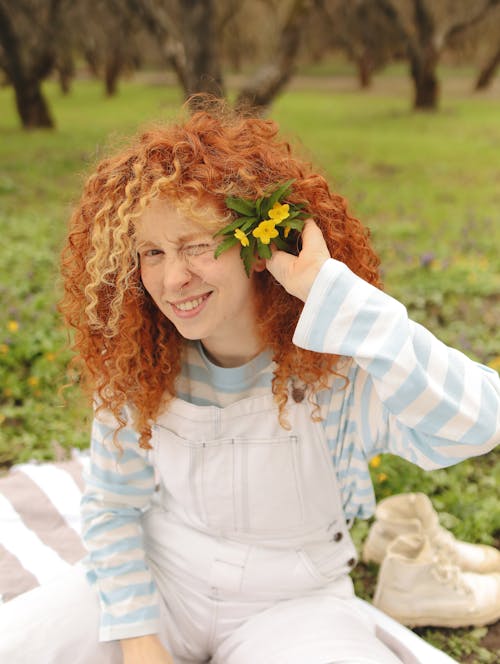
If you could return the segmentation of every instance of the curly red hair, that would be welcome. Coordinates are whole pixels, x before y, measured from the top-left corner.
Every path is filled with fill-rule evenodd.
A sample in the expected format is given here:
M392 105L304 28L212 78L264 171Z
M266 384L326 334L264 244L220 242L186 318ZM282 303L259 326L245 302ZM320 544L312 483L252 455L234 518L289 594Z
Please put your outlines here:
M220 213L222 226L231 220L224 201L228 195L255 199L277 184L294 178L290 202L303 203L322 231L332 256L348 265L352 271L370 283L379 286L378 259L369 242L367 230L348 213L345 198L330 191L325 178L316 172L309 163L293 154L290 144L279 137L277 124L270 120L242 117L213 107L206 111L199 111L183 121L153 128L139 135L127 148L101 162L86 183L82 196L72 215L67 241L62 253L62 271L65 291L60 307L67 324L75 330L74 349L86 389L124 425L124 405L131 406L142 447L149 447L152 423L175 395L175 381L180 372L183 340L171 322L161 313L141 286L139 265L134 246L134 222L152 198L163 198L180 205L187 200L201 206L208 203ZM292 336L304 303L286 293L268 271L252 274L256 284L256 315L263 344L271 349L276 366L272 389L282 419L287 402L291 375L306 383L313 394L328 384L329 377L334 374L338 358L300 349L292 344Z

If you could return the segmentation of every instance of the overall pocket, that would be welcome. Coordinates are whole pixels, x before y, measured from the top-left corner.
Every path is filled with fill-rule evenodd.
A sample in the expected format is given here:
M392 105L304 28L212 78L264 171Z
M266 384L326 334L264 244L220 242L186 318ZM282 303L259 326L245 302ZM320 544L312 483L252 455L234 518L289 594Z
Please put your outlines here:
M196 441L185 440L168 430L161 428L156 439L156 457L160 476L167 502L173 501L196 516L209 527L215 528L222 534L229 536L233 534L265 535L274 539L303 525L305 520L303 485L299 456L301 441L295 436L265 439L228 438Z
M299 458L300 439L295 436L285 436L280 438L264 439L252 439L234 438L231 442L232 468L233 476L225 486L231 486L234 499L234 527L237 532L265 536L272 539L280 537L303 525L305 518L303 483ZM211 488L221 480L217 473L218 466L213 457L213 450L208 444L205 450L205 461L203 484L208 515L217 515L219 501L218 494Z

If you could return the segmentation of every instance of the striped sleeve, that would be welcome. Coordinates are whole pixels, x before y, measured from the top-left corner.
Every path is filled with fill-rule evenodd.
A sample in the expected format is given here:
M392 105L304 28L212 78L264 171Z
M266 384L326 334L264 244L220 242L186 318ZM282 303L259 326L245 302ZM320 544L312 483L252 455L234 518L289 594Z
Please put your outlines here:
M487 452L500 442L500 380L496 372L471 360L458 351L443 344L427 330L409 319L405 306L355 275L342 263L331 258L325 263L313 285L294 335L294 344L310 350L352 357L358 369L351 407L351 421L360 433L368 455L389 450L427 469L447 466L469 457Z
M154 490L154 471L145 451L139 447L137 434L130 428L119 430L118 439L123 451L119 451L113 442L113 434L116 428L116 420L108 414L99 412L93 423L92 431L90 468L85 475L86 486L81 504L83 527L83 538L88 551L86 562L90 582L97 585L101 608L100 641L106 641L152 634L158 631L159 607L157 591L145 558L141 522L141 514L149 506Z

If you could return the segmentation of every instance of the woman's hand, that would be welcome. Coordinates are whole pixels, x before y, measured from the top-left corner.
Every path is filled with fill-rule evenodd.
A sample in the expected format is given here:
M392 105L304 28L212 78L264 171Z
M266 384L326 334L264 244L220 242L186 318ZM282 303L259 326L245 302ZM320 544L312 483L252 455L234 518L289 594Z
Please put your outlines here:
M307 219L302 234L302 248L298 256L291 255L283 251L274 251L271 259L266 260L266 267L286 291L305 302L313 283L323 264L330 256L329 251L320 229L312 219Z
M156 635L148 635L139 637L120 640L123 656L123 664L174 664L174 661L168 652L161 643L159 639Z

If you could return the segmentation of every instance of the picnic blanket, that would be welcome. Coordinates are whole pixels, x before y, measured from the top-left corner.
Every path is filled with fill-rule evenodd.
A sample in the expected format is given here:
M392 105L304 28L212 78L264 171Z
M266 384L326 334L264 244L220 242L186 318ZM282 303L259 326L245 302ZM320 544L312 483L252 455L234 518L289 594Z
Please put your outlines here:
M57 463L31 463L14 466L8 474L0 479L0 602L5 602L26 591L57 578L62 570L82 559L86 552L81 539L80 510L79 506L83 488L82 472L89 462L88 456L75 451L71 460Z

